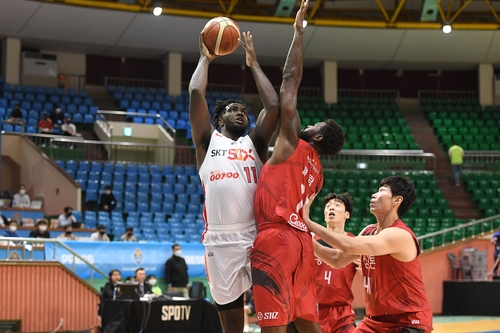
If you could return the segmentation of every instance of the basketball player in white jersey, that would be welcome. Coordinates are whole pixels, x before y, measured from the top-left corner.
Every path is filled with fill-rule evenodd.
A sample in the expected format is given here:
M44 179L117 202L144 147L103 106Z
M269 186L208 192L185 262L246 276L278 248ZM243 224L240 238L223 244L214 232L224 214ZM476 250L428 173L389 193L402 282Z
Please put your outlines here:
M203 216L206 223L206 229L202 237L202 241L206 248L205 253L206 270L212 296L216 304L224 333L242 332L244 327L244 294L251 286L250 253L256 233L253 205L253 201L259 175L263 165L267 161L268 147L278 125L279 109L278 95L258 64L250 32L243 33L245 42L239 40L246 53L246 64L251 68L263 106L254 128L247 134L249 127L248 109L237 100L217 101L211 121L205 96L207 85L209 65L217 56L209 52L203 42L202 34L200 34L200 59L189 86L190 98L190 107L189 114L199 173L205 193L205 206Z

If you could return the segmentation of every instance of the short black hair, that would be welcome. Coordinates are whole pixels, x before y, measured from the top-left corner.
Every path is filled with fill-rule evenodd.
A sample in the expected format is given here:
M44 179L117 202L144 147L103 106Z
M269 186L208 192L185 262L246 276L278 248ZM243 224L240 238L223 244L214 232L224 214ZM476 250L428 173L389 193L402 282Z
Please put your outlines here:
M9 225L13 223L18 224L16 220L12 220L12 219L8 221L7 225Z
M98 230L105 229L106 229L106 225L102 224L99 224L96 229Z
M148 280L153 277L154 278L156 278L154 274L151 274L147 276L147 280Z
M385 178L380 182L379 187L383 187L386 186L390 188L393 196L402 196L403 200L398 209L397 213L400 218L407 212L416 200L416 193L415 188L410 178L403 176L399 176L390 176Z
M125 229L127 231L133 231L134 229L134 228L130 226Z
M180 246L180 245L176 243L175 242L172 246L172 250L177 246L181 247Z
M40 219L37 223L38 225L41 224L46 224L47 225L48 224L47 220L43 219L41 221Z
M137 272L143 270L141 271L145 271L145 269L141 267L140 267L136 269L135 272L135 277L137 274Z
M64 212L68 212L69 210L73 210L72 207L68 206L67 205L64 209Z
M228 105L235 103L241 104L241 105L245 106L243 102L241 100L235 99L226 99L228 100L220 101L221 100L216 101L214 109L212 113L212 116L211 123L215 128L219 128L218 122L220 117L221 117L225 110Z
M112 189L111 185L106 185L105 188L105 190L109 190L107 189L111 190Z
M351 214L352 214L353 210L353 205L351 196L346 192L340 194L334 193L330 193L324 197L322 203L323 207L323 211L330 200L335 199L339 200L344 203L345 207L345 210Z
M319 134L323 134L323 139L320 141L315 143L321 155L328 155L332 156L337 154L342 148L345 142L345 134L343 129L337 122L332 119L325 120L326 125L321 128Z

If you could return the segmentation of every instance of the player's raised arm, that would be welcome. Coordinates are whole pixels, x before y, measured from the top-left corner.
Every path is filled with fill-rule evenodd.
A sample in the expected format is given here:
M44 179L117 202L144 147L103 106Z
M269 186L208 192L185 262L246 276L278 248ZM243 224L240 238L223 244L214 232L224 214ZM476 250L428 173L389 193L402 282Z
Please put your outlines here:
M209 143L211 134L215 129L210 122L210 116L207 102L205 97L208 79L208 70L210 62L217 57L215 55L210 53L203 42L203 31L200 35L199 43L200 47L200 58L197 66L191 78L189 89L190 99L189 114L189 118L192 129L192 137L196 150L197 166L200 167L204 160Z
M298 89L302 78L303 66L303 37L304 31L303 23L309 0L303 0L299 9L296 15L294 26L294 36L287 57L283 71L283 79L280 91L280 127L278 136L273 154L269 162L271 164L277 164L287 159L294 151L298 143L300 127L300 120L298 112L296 108Z
M244 41L239 40L240 45L246 50L246 64L252 71L263 107L257 119L256 125L249 135L255 146L262 161L266 163L268 156L268 148L271 140L278 127L279 113L279 98L272 84L262 70L258 62L253 42L253 37L249 31L242 33Z

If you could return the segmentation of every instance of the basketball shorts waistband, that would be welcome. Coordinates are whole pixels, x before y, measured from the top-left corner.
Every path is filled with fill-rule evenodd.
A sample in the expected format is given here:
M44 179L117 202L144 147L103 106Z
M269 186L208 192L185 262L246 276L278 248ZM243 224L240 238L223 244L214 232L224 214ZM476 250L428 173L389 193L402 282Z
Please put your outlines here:
M251 220L246 222L231 224L208 224L208 226L207 230L210 231L239 231L247 229L255 228L255 220L253 219Z

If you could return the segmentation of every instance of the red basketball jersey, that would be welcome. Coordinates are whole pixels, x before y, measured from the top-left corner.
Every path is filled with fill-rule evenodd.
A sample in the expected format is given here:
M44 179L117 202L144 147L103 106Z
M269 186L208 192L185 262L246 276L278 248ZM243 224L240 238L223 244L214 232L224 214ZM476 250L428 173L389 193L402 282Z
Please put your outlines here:
M318 300L318 305L335 305L335 306L348 304L349 305L353 302L354 296L351 288L356 271L356 265L351 263L339 269L333 268L316 257L317 266L315 272L315 281ZM347 233L348 236L355 237L352 233ZM319 240L317 236L314 239Z
M402 262L394 258L390 255L375 256L361 255L363 279L365 289L366 311L366 315L371 316L394 315L408 313L418 313L418 319L406 324L422 324L431 327L432 323L432 315L430 305L428 301L423 282L421 266L419 262L418 256L413 260L409 262ZM409 232L417 246L417 250L420 255L420 247L416 238L412 230L406 226L402 220L397 220L391 227L401 228ZM374 234L377 228L376 223L367 227L362 233L363 236L369 236Z
M316 152L308 143L303 140L299 139L299 142L293 154L285 161L277 165L270 165L266 163L262 170L258 183L254 201L254 209L257 226L264 223L271 222L281 222L290 224L291 226L303 231L309 231L302 218L302 208L306 199L311 195L320 191L323 184L323 178L322 169L319 157Z

